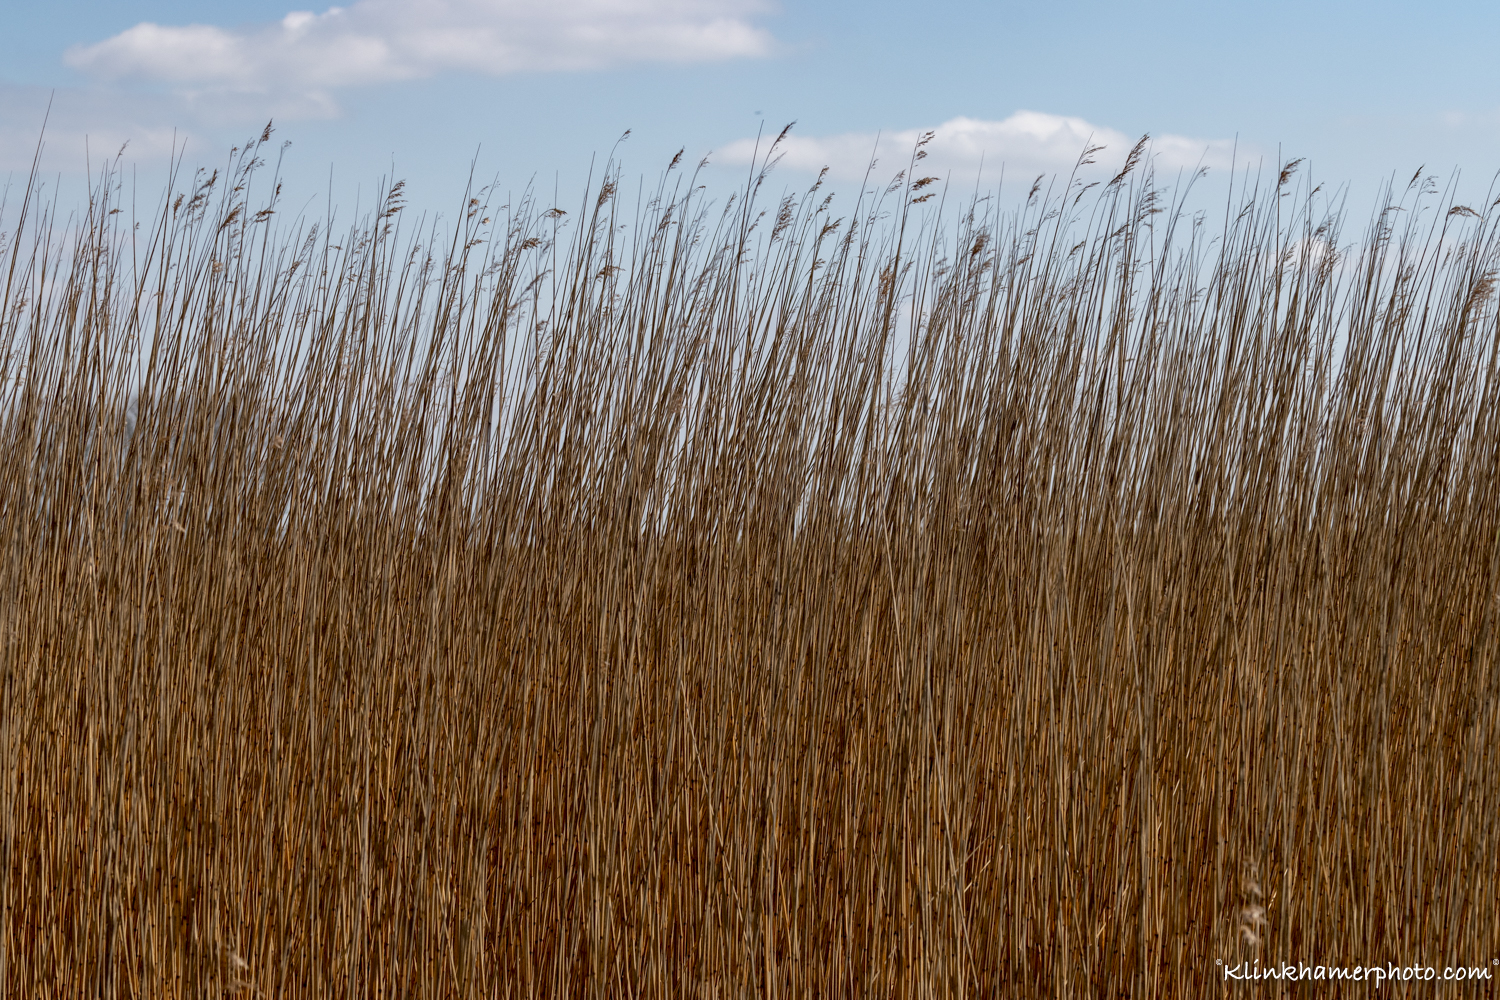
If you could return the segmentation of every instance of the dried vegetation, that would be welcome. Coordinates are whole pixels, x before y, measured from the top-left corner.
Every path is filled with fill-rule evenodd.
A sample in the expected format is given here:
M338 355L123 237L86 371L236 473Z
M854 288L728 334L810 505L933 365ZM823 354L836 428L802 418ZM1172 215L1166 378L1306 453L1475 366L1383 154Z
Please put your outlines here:
M761 209L764 174L717 206L677 164L627 213L611 169L574 212L477 192L448 242L403 221L399 185L352 231L285 223L259 158L270 131L138 221L106 170L82 216L60 221L34 189L12 193L0 254L0 825L0 993L27 997L962 996L1208 996L1227 991L1218 962L1487 964L1500 953L1496 899L1500 425L1496 209L1456 206L1422 177L1392 188L1361 239L1344 245L1341 216L1294 171L1233 196L1222 224L1183 214L1141 161L1092 191L1062 180L1006 213L982 199L955 213L915 168L839 217L821 187Z

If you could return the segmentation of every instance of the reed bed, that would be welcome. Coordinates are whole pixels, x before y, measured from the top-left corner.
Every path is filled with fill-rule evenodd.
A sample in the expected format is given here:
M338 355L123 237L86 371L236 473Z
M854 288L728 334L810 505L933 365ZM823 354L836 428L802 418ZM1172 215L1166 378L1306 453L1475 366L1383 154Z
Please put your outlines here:
M1120 175L1092 189L1064 177L1003 211L994 198L953 207L920 163L841 209L823 190L768 198L764 164L734 196L713 201L678 160L627 208L612 164L573 208L473 191L449 235L405 220L399 184L349 230L282 215L266 131L215 172L177 178L153 215L137 218L111 165L71 220L32 188L11 191L0 252L0 629L0 993L18 997L1186 997L1277 994L1278 984L1224 979L1230 964L1485 966L1500 957L1496 616L1500 608L1500 328L1494 292L1500 233L1495 204L1458 205L1423 175L1389 188L1360 238L1344 242L1345 211L1287 168L1231 195L1222 220L1186 213L1138 146ZM1435 996L1486 995L1491 983L1417 984Z

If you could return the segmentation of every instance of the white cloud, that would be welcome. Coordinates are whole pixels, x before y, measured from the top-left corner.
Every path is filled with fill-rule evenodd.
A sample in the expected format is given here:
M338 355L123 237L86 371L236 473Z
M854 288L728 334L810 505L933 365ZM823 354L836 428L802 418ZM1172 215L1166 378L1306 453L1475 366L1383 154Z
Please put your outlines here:
M273 23L233 30L209 25L167 26L144 22L99 43L68 49L66 63L101 79L159 81L190 92L301 94L326 103L329 88L429 77L448 70L498 75L530 71L589 70L636 62L696 62L768 55L774 39L749 19L770 9L766 0L359 0L346 7L333 7L320 14L298 10Z
M1038 174L1051 175L1070 172L1088 144L1106 147L1094 156L1099 170L1118 170L1137 138L1078 118L1022 110L996 122L958 116L934 128L935 137L926 148L928 155L919 172L971 182L982 175L991 182L999 178L1002 168L1009 182L1029 183ZM849 133L820 137L788 136L778 151L784 153L781 166L815 173L827 166L832 177L843 180L863 179L872 157L879 162L870 178L881 183L908 165L916 144L927 129L918 128L885 133ZM1158 171L1191 170L1197 166L1224 167L1231 163L1232 141L1198 139L1168 134L1153 136L1149 149ZM721 163L748 164L757 145L754 139L740 139L725 146L716 158ZM761 155L769 141L761 140Z

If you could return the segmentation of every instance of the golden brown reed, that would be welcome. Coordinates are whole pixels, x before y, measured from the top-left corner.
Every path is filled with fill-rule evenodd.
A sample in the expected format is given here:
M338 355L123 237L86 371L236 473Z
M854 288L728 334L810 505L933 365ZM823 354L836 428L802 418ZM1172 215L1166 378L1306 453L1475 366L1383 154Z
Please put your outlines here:
M1448 206L1418 177L1349 248L1287 166L1270 189L1238 195L1216 241L1137 162L1086 201L1074 183L1005 215L977 201L949 228L914 173L837 219L819 187L760 216L762 173L717 213L673 170L628 220L608 171L581 214L473 197L449 244L403 230L399 189L337 245L327 227L277 229L276 199L250 203L265 134L135 227L108 171L71 227L27 190L3 243L0 628L0 993L23 997L968 996L1188 997L1272 990L1224 981L1222 963L1487 965L1499 956L1496 805L1499 423L1496 212Z

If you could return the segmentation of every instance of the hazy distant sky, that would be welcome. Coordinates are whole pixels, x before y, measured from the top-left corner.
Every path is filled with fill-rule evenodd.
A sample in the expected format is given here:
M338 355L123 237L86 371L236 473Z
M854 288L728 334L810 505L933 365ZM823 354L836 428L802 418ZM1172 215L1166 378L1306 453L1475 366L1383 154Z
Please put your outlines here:
M1089 135L1117 158L1141 133L1152 133L1158 168L1225 167L1230 160L1307 156L1318 179L1372 186L1381 175L1462 167L1467 186L1486 187L1500 164L1500 5L1450 2L1043 2L949 3L723 0L355 0L340 8L296 9L283 0L144 0L7 2L0 40L0 177L27 164L50 97L47 167L81 174L85 135L95 156L130 142L126 155L146 176L161 168L174 141L187 141L190 164L213 164L274 116L278 139L290 139L288 178L310 194L334 184L367 190L394 166L419 204L455 203L476 155L481 179L576 190L593 154L607 155L622 131L634 132L621 150L628 172L653 178L680 146L691 163L713 150L711 180L740 170L758 129L798 122L777 178L800 185L826 164L836 177L861 175L881 134L879 175L894 173L918 133L937 130L930 167L970 186L982 159L986 179L1068 168Z

